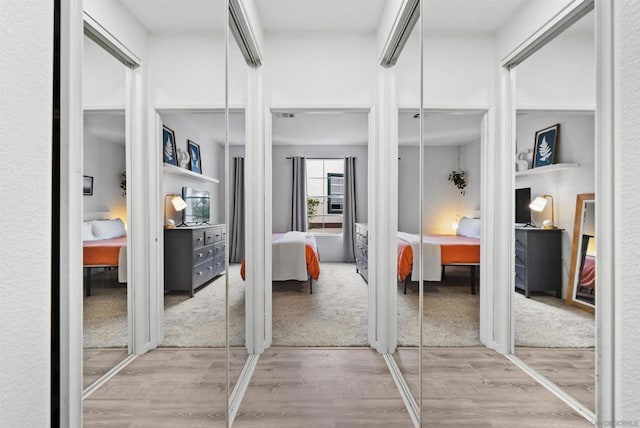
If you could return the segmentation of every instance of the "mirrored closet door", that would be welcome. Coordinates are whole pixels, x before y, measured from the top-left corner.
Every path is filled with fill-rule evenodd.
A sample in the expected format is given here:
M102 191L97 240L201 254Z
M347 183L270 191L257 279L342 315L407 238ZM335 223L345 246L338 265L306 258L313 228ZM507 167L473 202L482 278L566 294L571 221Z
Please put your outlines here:
M227 426L228 403L227 304L228 241L227 214L228 201L227 184L229 177L226 160L227 135L228 131L226 74L227 38L227 0L217 0L197 3L163 2L153 6L161 9L166 16L176 15L180 18L161 28L152 26L149 36L149 91L150 105L154 106L162 218L163 297L162 336L159 349L154 352L157 364L151 381L160 380L165 367L177 374L170 383L173 404L192 409L177 418L176 425L199 424L216 427ZM176 392L182 389L193 391L185 395Z
M247 267L245 250L247 245L245 229L246 195L245 167L246 149L246 109L248 102L249 67L240 50L239 41L234 35L236 26L230 16L227 32L227 73L228 77L227 92L228 103L225 116L227 133L225 144L224 158L226 175L224 181L226 199L225 204L226 253L227 263L225 278L227 292L228 352L228 367L229 421L232 423L239 408L241 396L238 392L238 380L248 357L248 341L254 338L247 334L247 291L256 286L247 282L246 271Z
M84 276L83 295L83 386L85 390L101 378L132 353L132 332L131 315L132 295L127 266L131 226L128 207L132 192L127 187L127 174L130 163L129 139L127 134L126 99L129 94L126 82L128 67L92 39L84 35L83 88L83 178L82 247Z
M397 228L393 243L397 250L394 254L396 306L393 315L396 319L397 324L393 359L406 385L411 409L410 414L415 423L419 423L420 414L421 372L420 366L422 321L420 308L423 302L423 291L421 271L421 205L420 184L422 169L420 158L422 151L420 142L422 133L421 120L421 99L420 95L421 83L421 20L420 14L421 2L415 2L416 8L409 22L413 24L394 69L396 75L395 86L396 97L393 112L397 121L397 140L398 147L397 174Z
M539 374L553 383L589 411L595 412L595 288L596 253L595 248L595 173L594 164L595 142L595 80L594 13L590 12L510 71L515 77L515 161L514 165L515 231L515 279L513 292L514 354ZM552 61L554 66L552 71L548 66Z

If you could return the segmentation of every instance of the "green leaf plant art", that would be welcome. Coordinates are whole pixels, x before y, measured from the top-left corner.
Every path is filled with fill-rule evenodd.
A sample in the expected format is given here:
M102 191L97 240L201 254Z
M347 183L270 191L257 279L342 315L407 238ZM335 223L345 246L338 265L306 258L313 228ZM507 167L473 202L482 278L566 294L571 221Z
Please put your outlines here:
M465 189L467 185L466 176L466 171L461 169L453 171L449 174L448 181L451 181L460 191L461 195L465 196L466 192Z

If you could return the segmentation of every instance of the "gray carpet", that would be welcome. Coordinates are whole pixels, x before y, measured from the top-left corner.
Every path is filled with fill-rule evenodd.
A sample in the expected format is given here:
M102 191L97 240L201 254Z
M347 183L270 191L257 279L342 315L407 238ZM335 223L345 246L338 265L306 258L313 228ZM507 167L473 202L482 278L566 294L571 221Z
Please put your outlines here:
M98 271L92 274L92 280L91 297L84 297L83 306L83 339L85 348L116 348L127 347L128 342L127 337L128 333L127 322L127 298L126 285L117 283L117 270L110 271Z
M481 346L479 335L479 295L470 295L469 276L469 268L447 268L445 279L442 283L430 282L425 282L424 291L424 328L423 332L424 346L437 347L448 347ZM407 294L403 294L403 286L398 283L398 346L419 346L419 302L418 283L414 282L408 287Z
M308 283L288 282L273 283L273 346L367 346L367 285L355 271L354 264L322 263L320 280L314 284L314 294L310 296ZM468 269L447 269L446 282L425 284L424 311L425 315L424 342L426 346L479 346L479 295L470 295L468 283ZM169 347L223 347L225 334L224 311L225 277L221 277L199 290L192 299L185 293L173 293L165 295L165 338L162 345ZM516 294L516 343L520 346L547 347L593 347L594 339L593 315L566 306L555 297L537 296L528 299ZM94 287L93 296L85 300L85 347L94 348L126 346L126 293L121 285ZM400 346L417 346L419 328L417 283L410 285L407 295L402 294L402 287L397 283L398 297L398 337ZM244 285L239 274L239 265L232 265L229 270L230 280L230 346L244 346Z
M554 348L586 348L595 346L595 319L594 315L565 304L563 300L552 296L540 294L533 295L528 299L519 293L515 293L514 305L515 319L515 346Z

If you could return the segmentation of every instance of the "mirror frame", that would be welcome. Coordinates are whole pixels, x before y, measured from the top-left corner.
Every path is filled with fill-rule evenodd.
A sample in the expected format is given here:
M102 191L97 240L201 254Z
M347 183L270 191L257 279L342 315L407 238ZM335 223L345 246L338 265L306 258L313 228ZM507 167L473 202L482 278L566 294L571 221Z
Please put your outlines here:
M579 247L581 243L581 235L585 202L591 201L595 202L596 198L594 193L585 193L576 195L576 203L574 224L572 246L572 252L571 261L565 300L568 305L579 308L590 313L595 313L595 306L575 299L576 276L579 270Z

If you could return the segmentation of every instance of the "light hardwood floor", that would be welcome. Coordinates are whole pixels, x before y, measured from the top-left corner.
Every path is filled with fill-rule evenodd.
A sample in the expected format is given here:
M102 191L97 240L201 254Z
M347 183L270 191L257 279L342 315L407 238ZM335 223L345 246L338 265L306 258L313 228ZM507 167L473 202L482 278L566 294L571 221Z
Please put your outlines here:
M225 349L204 348L196 349L173 348L155 350L139 357L84 401L84 427L152 427L156 428L199 427L225 427ZM230 362L230 379L236 380L246 360L246 350L232 350Z
M503 356L487 348L474 347L472 348L424 348L423 353L423 418L426 426L460 427L464 426L483 427L553 428L592 427L589 423ZM396 359L412 390L417 390L417 385L411 385L411 380L418 380L418 363L419 359L417 349L401 349L399 351L401 358Z
M96 381L128 356L128 351L124 348L109 348L105 349L83 349L83 388L86 388Z
M261 356L233 426L238 428L263 427L412 427L412 423L396 387L388 371L382 355L370 349L315 349L271 348Z
M528 364L541 374L560 387L591 410L595 412L595 348L533 348L517 347L515 352L517 356Z
M261 356L233 427L411 427L412 423L381 355L369 349L337 349L271 348ZM424 351L424 426L469 427L590 427L589 423L502 356L487 348L431 348ZM85 427L224 427L224 350L202 349L164 349L153 351L140 357L85 401ZM400 349L402 371L415 383L418 359L416 351ZM236 378L244 363L243 355L232 359L232 379Z

